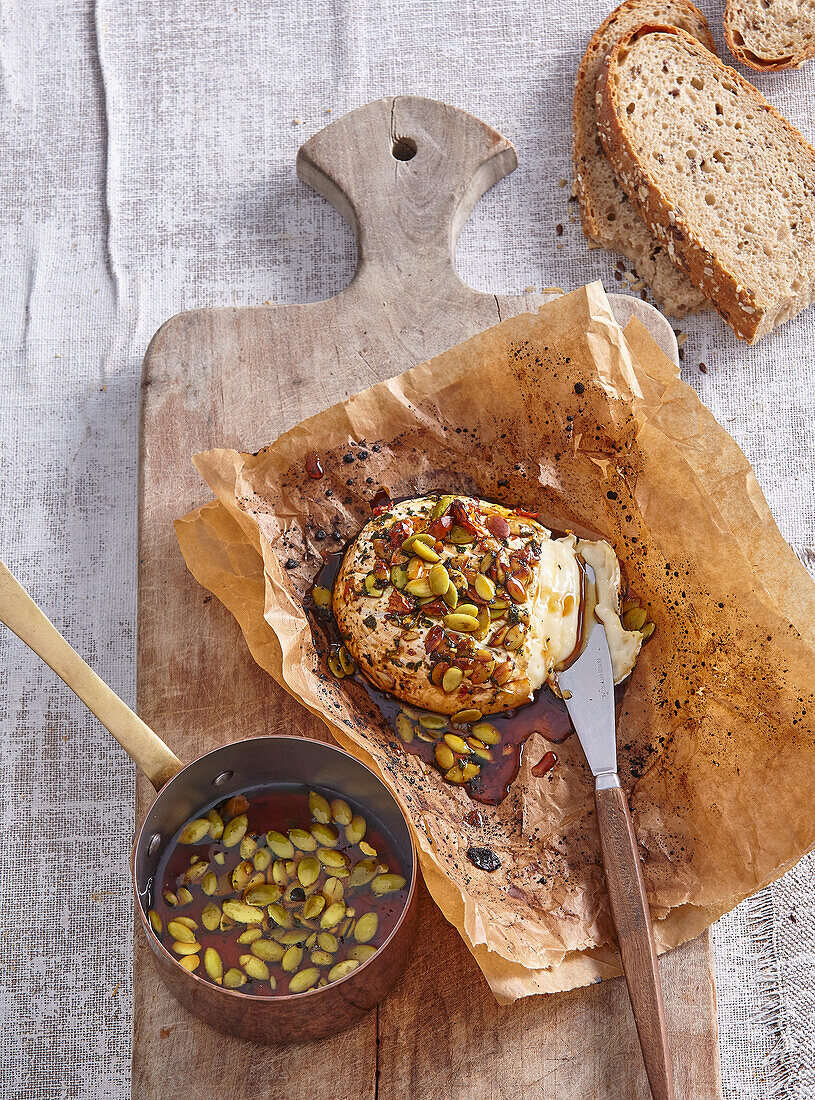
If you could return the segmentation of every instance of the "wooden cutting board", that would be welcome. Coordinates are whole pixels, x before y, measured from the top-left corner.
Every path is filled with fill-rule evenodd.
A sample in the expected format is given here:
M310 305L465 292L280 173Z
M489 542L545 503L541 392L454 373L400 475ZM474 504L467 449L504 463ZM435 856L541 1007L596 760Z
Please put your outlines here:
M139 563L138 711L185 761L236 737L296 730L306 736L328 738L322 726L253 663L233 618L188 575L175 540L172 521L208 498L207 492L189 459L194 452L220 445L254 451L309 415L445 350L499 320L541 304L542 295L511 297L477 293L458 280L453 261L456 237L479 196L517 166L515 151L507 140L474 117L435 101L402 96L372 103L333 123L300 148L297 172L339 209L357 233L359 260L355 278L346 290L330 300L304 305L199 310L175 316L158 331L145 356L143 381ZM287 1100L426 1100L434 1099L645 1100L648 1093L624 983L621 978L565 994L529 998L511 1007L499 1008L461 939L422 890L419 943L403 980L378 1009L350 1031L315 1044L266 1048L220 1035L184 1012L159 983L140 932L136 933L133 1068L133 1096L145 1100L191 1095L231 1100L251 1095ZM664 957L662 971L679 1097L720 1100L714 980L709 938L705 935ZM137 797L140 820L154 796L146 781L140 780Z

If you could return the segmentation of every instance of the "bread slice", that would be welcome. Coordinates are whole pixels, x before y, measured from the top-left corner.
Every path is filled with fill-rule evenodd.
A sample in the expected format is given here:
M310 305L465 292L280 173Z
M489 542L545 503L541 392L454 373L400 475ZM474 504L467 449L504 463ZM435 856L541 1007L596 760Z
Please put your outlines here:
M725 39L730 50L739 61L759 71L771 71L799 67L815 54L815 0L728 0L724 18Z
M709 306L701 293L671 261L661 243L654 238L617 183L598 137L595 97L596 82L606 56L619 38L628 31L646 22L679 26L700 39L707 48L715 51L705 18L689 0L625 0L607 18L591 39L578 70L573 103L573 141L572 148L576 195L579 201L583 230L588 238L626 257L639 277L650 286L652 294L665 311L679 317Z
M812 303L815 286L815 150L748 82L722 63L689 34L675 28L645 26L625 35L611 51L598 84L598 127L605 151L621 184L653 232L740 338L752 343Z

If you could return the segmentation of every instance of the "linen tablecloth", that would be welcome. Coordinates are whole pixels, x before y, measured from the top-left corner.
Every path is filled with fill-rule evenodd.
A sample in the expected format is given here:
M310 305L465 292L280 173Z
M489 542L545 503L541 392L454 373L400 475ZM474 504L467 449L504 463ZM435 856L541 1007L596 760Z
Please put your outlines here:
M302 141L343 112L389 93L419 93L470 110L509 137L519 149L520 167L481 201L462 234L457 260L462 278L478 289L510 293L554 284L568 289L599 277L619 292L611 255L588 250L570 204L570 110L574 75L585 44L613 3L558 0L426 0L419 2L344 0L139 0L5 0L0 11L0 337L3 385L0 403L0 553L57 625L113 688L133 703L135 676L137 441L140 364L149 338L166 317L193 306L312 301L336 293L353 275L353 237L336 212L295 178L294 158ZM134 823L134 768L108 735L40 662L3 630L0 652L0 1095L15 1100L67 1097L119 1100L128 1095L131 1015L131 897L126 861ZM815 1096L815 862L808 858L783 880L747 902L714 928L725 1096L743 1099ZM751 350L713 316L686 319L683 375L746 451L783 532L811 567L815 566L815 314L808 312ZM811 140L815 137L815 61L803 71L753 77L760 88ZM721 2L701 1L723 57Z

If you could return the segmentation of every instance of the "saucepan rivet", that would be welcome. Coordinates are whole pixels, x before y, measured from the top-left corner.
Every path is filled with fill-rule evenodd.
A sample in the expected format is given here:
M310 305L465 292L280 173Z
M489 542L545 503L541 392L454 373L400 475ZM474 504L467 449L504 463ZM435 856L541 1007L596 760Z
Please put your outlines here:
M148 855L152 856L156 853L161 843L161 835L157 833L151 837L148 847Z
M223 787L233 776L235 772L229 771L225 771L216 776L212 784L217 787Z

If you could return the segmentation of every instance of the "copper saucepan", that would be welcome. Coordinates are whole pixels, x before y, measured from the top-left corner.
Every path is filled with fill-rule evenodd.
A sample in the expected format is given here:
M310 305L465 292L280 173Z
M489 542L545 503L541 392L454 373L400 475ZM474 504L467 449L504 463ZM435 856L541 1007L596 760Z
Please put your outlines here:
M291 736L261 736L222 746L184 765L150 728L99 678L64 639L5 566L0 561L0 620L55 671L106 727L159 792L137 834L130 857L137 911L162 979L172 994L190 1011L214 1027L255 1042L287 1042L321 1038L347 1028L382 999L403 973L417 924L417 859L410 828L396 800L371 770L344 751L327 743ZM281 784L300 783L326 789L358 803L387 832L409 885L408 899L393 931L374 955L346 977L326 986L295 995L255 996L217 986L184 969L151 932L147 915L163 849L185 822L231 794Z

